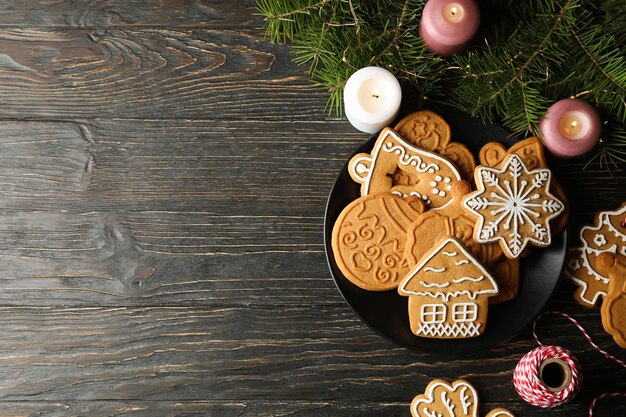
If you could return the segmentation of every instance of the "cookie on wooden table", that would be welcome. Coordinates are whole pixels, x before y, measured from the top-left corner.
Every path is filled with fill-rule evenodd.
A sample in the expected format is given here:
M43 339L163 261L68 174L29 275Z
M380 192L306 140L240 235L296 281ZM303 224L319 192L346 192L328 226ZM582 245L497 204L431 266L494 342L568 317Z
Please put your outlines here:
M408 270L408 265L403 259L403 254L406 243L406 233L408 228L426 208L423 200L415 197L404 198L388 193L381 193L363 196L352 202L341 212L333 228L332 235L332 249L337 265L347 279L363 289L377 291L395 289Z
M464 380L457 380L451 383L441 379L435 379L428 384L424 393L417 396L413 399L410 409L413 417L479 417L479 397L476 389L468 382ZM510 411L503 408L497 408L490 411L486 417L515 417Z
M618 210L600 212L595 217L594 224L583 227L579 235L581 246L570 249L565 269L565 274L569 280L577 286L574 297L580 304L587 306L595 306L607 294L609 285L609 276L601 272L597 264L599 255L606 252L610 253L626 255L626 227L624 223L626 219L626 201Z
M609 276L609 280L608 292L603 301L601 311L602 323L605 331L613 336L614 341L622 348L626 348L626 256L619 254L613 254L609 252L604 252L598 256L598 268L600 272Z

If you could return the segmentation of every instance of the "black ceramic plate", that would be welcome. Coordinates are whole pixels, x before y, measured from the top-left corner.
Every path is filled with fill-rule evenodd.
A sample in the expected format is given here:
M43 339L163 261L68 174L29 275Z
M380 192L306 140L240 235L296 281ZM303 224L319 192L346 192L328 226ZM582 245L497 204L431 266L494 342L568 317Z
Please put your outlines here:
M490 306L486 330L481 336L467 339L433 339L416 337L410 330L407 309L407 297L402 297L395 291L374 292L361 289L345 278L335 263L331 245L332 228L342 209L359 196L359 185L350 178L346 162L330 193L325 214L325 249L330 270L337 286L345 300L367 325L382 336L401 346L421 351L440 354L461 354L490 348L512 338L525 328L540 312L550 298L559 281L566 253L567 239L567 231L553 237L551 246L541 249L533 247L530 255L520 260L520 286L518 296L512 301L497 305ZM448 108L434 109L447 120L452 130L452 140L466 144L475 155L486 142L497 141L508 147L515 142L503 128L493 125L486 125L464 113ZM353 154L371 151L376 139L378 135L374 135Z

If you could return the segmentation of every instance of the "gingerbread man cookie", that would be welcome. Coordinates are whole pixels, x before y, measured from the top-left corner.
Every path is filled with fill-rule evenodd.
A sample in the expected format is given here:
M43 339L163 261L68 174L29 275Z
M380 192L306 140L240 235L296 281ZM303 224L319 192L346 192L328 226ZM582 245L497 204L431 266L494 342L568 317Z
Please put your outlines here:
M386 127L380 134L374 145L372 153L361 153L354 156L349 163L349 172L354 181L361 184L361 195L386 192L395 194L403 197L412 196L420 198L425 202L429 209L438 209L448 204L451 199L450 190L461 178L458 170L450 161L434 153L417 148L404 140L393 130Z
M496 142L491 142L483 146L479 154L479 160L481 165L500 169L507 157L513 154L520 156L528 169L548 168L545 156L543 144L539 138L535 137L531 137L520 141L507 150L504 146ZM569 218L569 213L567 197L564 190L558 182L556 178L551 178L550 192L565 205L564 211L558 216L552 219L551 223L552 231L556 235L566 228Z
M551 177L551 172L547 169L529 170L520 156L513 154L506 159L501 169L478 166L475 172L475 180L478 189L463 200L463 206L477 218L474 230L474 239L480 243L499 242L506 256L510 258L518 258L528 243L544 247L551 243L550 220L563 212L565 205L549 192Z
M587 306L596 305L607 293L609 285L609 276L601 272L597 264L599 255L606 252L626 256L626 225L622 225L626 219L626 201L618 210L601 212L595 216L594 225L586 226L581 229L580 236L581 246L570 249L565 269L565 274L571 282L578 286L574 294L575 299L581 304Z
M426 388L425 393L419 395L414 398L411 404L411 413L413 417L478 417L479 409L479 398L476 390L469 382L462 380L457 380L451 383L441 379L437 379L430 382ZM497 408L490 411L486 417L515 417L510 411L503 408Z
M432 111L422 110L410 114L402 119L394 128L402 138L419 148L434 152L444 157L453 162L460 172L464 180L473 181L473 172L476 166L474 157L466 146L457 142L451 142L451 130L449 124L440 116Z
M333 228L332 237L332 249L337 265L347 279L356 285L367 290L378 291L394 289L408 270L408 264L402 259L405 245L407 229L425 209L423 201L414 197L404 198L386 193L363 196L350 203L340 214Z
M607 333L611 334L618 345L623 348L626 348L626 256L613 254L609 252L604 252L598 256L598 267L600 272L609 276L609 282L608 291L602 304L601 313L603 327Z
M431 338L467 338L479 336L485 330L488 310L488 298L497 294L498 290L496 282L486 270L459 242L452 238L446 238L423 257L420 261L406 276L398 288L398 294L409 297L408 308L411 331L417 336Z
M405 258L410 266L414 266L434 245L445 237L454 237L490 272L497 283L500 291L498 295L490 298L489 303L494 304L509 301L517 296L519 285L519 260L505 257L502 250L497 242L482 244L476 242L473 238L474 219L464 210L461 203L464 196L471 192L471 185L465 181L461 181L452 188L452 202L443 209L436 211L428 211L423 214L409 227L405 254Z

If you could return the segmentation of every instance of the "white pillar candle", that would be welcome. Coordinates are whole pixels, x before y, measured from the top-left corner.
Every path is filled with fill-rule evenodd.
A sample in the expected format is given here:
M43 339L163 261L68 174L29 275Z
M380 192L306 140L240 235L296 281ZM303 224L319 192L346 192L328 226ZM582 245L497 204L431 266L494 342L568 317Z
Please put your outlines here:
M347 118L356 129L368 133L375 133L390 124L398 114L401 102L402 94L399 82L390 72L382 68L373 66L363 68L355 72L348 80L344 89L344 107Z

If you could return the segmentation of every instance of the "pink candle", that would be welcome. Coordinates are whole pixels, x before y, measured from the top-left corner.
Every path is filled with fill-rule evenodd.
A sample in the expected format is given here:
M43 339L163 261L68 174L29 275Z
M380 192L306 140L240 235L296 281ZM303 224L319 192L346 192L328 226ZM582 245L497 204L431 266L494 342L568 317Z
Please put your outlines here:
M598 141L600 136L602 122L595 108L586 102L578 99L563 99L552 105L548 110L545 116L540 122L539 127L542 133L544 145L554 155L567 158L581 155L593 148Z
M473 38L477 31L480 23L480 11L474 0L429 0L425 5L419 27L422 40L429 50L442 56L449 56L464 49Z

